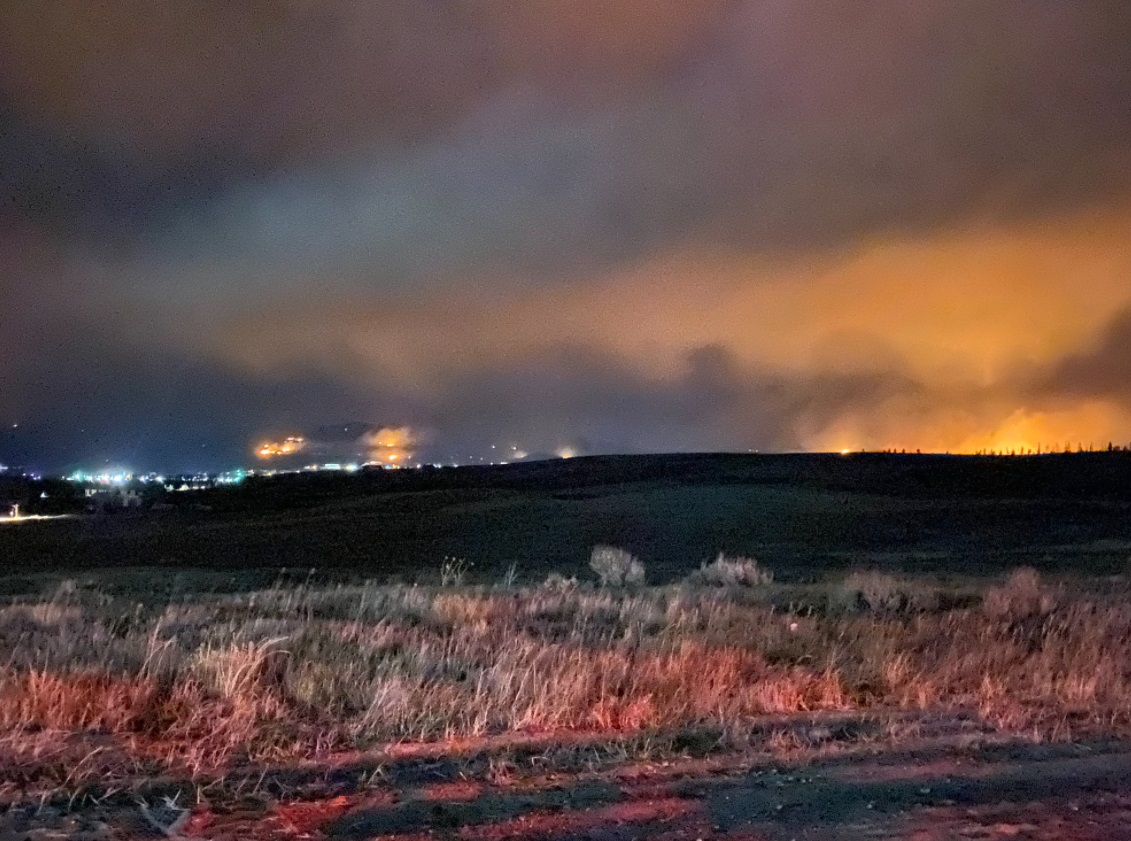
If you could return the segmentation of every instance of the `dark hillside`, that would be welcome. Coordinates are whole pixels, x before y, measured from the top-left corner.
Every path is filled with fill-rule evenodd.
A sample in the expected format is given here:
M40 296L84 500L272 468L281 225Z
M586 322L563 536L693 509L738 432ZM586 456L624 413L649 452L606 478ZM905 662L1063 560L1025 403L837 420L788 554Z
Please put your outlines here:
M598 542L628 547L646 562L652 580L677 578L720 551L757 555L786 577L806 577L831 568L867 565L964 572L993 570L1028 563L1050 570L1084 564L1094 572L1121 571L1131 553L1131 455L1102 453L1010 459L880 455L692 455L596 457L491 467L280 476L207 492L168 495L174 510L96 515L63 522L22 524L0 528L0 569L9 575L38 571L77 572L156 565L175 570L208 569L233 575L240 581L274 576L280 568L325 570L348 577L429 578L448 555L473 562L472 576L493 581L513 562L530 579L554 570L584 576L589 549Z

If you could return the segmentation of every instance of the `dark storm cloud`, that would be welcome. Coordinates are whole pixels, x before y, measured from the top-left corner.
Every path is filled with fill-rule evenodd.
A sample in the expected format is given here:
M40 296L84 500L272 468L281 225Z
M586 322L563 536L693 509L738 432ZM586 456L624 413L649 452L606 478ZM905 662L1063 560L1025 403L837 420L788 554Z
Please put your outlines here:
M250 164L219 149L197 149L193 157L150 161L126 146L102 146L87 137L61 135L29 123L21 114L0 112L0 211L8 211L54 232L98 242L103 246L128 245L132 239L169 222L172 215L214 198L235 177L244 178L256 172Z
M415 137L441 126L497 74L496 61L459 2L336 0L324 3L252 0L236 4L215 0L156 5L145 0L116 0L95 4L79 0L13 0L0 13L4 88L24 112L63 131L101 138L155 158L193 157L198 149L223 144L245 158L261 162L290 162L351 147L360 140Z
M94 5L81 0L17 1L0 8L0 93L10 132L24 148L44 142L70 171L67 186L97 185L109 169L123 192L164 204L163 186L176 194L238 185L271 168L309 170L363 153L380 166L387 156L437 139L503 89L533 85L558 101L591 94L602 100L655 71L710 27L725 3L710 0L691 12L678 0L621 0L595 15L560 2L494 0L490 3L344 0L319 3L254 0L236 5L210 0L156 6L143 0L124 0ZM78 226L91 215L65 190L51 216L73 215ZM200 183L195 163L212 157L246 163L244 169L216 167ZM32 170L49 152L25 163ZM18 164L8 178L24 180Z
M313 258L385 263L381 278L426 276L439 265L514 263L522 270L547 269L562 260L612 260L691 237L764 248L809 248L885 228L922 229L961 220L966 213L1012 214L1037 212L1114 193L1131 185L1131 8L1123 1L986 3L969 0L874 0L838 8L815 2L693 4L637 0L593 4L461 2L191 3L159 11L124 0L95 16L84 3L14 3L0 18L9 43L0 79L27 145L60 150L64 184L26 175L40 160L12 167L40 215L102 225L148 218L152 235L177 255L290 259L301 249ZM180 204L184 212L170 243L165 211Z

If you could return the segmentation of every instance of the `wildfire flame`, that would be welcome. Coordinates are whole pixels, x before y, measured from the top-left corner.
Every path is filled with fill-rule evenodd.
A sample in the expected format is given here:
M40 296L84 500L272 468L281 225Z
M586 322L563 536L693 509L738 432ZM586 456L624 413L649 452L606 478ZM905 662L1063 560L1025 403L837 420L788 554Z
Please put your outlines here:
M371 433L365 437L365 444L368 448L370 461L388 466L401 466L410 462L415 453L416 437L412 429L406 426L400 427L383 427Z
M265 441L257 447L256 453L259 458L266 460L296 454L302 452L306 445L305 439L298 436L292 436L280 441Z

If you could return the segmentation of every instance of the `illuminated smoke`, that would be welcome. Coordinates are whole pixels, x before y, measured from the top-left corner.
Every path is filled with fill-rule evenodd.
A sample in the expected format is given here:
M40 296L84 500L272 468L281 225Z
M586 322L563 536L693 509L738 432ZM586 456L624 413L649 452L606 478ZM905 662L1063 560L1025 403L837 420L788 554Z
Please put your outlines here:
M401 466L410 462L415 454L417 439L412 429L406 426L400 427L382 427L364 436L363 440L368 452L369 461L387 466Z

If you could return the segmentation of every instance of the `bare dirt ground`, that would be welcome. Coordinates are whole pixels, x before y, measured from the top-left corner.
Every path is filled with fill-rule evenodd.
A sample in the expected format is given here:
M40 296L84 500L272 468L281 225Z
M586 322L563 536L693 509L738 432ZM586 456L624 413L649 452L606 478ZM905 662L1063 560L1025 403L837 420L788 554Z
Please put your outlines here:
M788 761L736 756L627 765L609 770L563 774L520 771L492 762L484 774L468 775L467 766L433 755L378 768L363 786L348 775L330 773L274 796L267 785L254 794L231 793L184 810L151 795L70 810L62 806L13 805L0 819L1 841L103 841L167 837L219 841L303 839L307 841L462 839L466 840L587 838L597 841L726 839L732 841L799 841L803 839L933 841L948 839L1034 839L1038 841L1114 841L1131 838L1131 744L1047 745L1000 743L993 745L797 755Z

